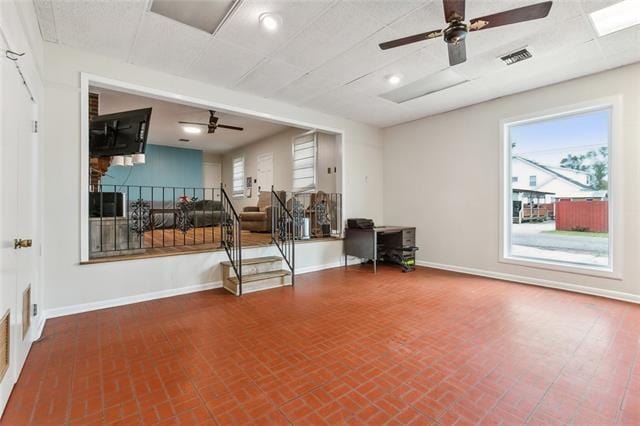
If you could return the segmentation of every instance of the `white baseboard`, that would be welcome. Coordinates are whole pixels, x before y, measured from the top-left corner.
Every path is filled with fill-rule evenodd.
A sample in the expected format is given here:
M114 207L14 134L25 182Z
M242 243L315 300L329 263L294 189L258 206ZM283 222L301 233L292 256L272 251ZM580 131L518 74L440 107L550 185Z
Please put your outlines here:
M46 321L46 312L43 312L35 318L35 325L32 332L32 341L38 340L42 335Z
M296 268L296 273L297 275L320 271L322 270L335 268L339 267L344 266L344 257L341 260L326 264L320 265L316 265L300 268ZM362 261L359 259L350 257L348 260L348 265L358 264Z
M640 304L640 296L622 292L578 285L549 280L541 279L479 269L417 260L416 265L421 266L479 276L514 282L522 284L534 285L602 297L634 303Z
M96 310L114 307L163 298L192 293L222 287L222 282L218 281L171 289L158 291L123 297L101 301L75 305L59 308L55 308L46 310L44 315L46 319Z

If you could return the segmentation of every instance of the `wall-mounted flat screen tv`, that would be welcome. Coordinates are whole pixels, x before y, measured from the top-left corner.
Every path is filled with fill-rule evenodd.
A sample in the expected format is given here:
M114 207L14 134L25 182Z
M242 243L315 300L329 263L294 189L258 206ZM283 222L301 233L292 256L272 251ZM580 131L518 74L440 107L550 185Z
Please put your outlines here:
M94 157L100 157L122 155L128 155L145 152L146 145L152 108L141 109L97 116L90 120L90 135L89 139L90 151L90 155Z

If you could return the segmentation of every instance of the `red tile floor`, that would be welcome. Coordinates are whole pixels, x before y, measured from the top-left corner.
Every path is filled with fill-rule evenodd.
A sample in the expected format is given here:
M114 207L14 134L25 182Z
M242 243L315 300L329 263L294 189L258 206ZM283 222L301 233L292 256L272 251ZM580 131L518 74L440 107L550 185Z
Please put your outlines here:
M221 289L48 320L44 340L34 345L2 420L4 424L216 424L432 424L640 424L640 307L617 301L427 269L408 274L384 266L374 276L367 265L300 275L295 288L284 288L235 298Z

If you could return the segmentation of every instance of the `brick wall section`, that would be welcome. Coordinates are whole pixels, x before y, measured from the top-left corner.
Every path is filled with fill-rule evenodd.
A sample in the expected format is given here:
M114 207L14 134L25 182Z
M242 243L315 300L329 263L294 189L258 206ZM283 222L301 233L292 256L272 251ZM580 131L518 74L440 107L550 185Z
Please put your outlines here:
M91 119L96 116L99 115L99 94L95 93L89 93L89 118Z
M556 229L570 231L580 229L584 229L593 232L608 232L608 201L597 200L591 201L577 201L561 200L556 203Z

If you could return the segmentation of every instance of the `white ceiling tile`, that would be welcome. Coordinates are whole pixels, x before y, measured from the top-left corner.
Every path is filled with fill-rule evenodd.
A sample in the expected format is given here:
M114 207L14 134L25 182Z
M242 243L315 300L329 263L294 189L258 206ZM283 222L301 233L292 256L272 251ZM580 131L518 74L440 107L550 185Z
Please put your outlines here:
M270 97L283 87L301 77L305 72L284 62L269 59L261 63L242 79L235 87L241 90L264 97Z
M320 78L312 72L304 75L284 87L276 93L273 97L295 105L300 105L313 98L337 88L342 85L339 82L332 80Z
M310 22L320 15L331 6L334 0L316 0L312 1L280 0L276 1L260 0L245 0L233 14L222 26L215 37L255 51L263 56L267 56L289 40L302 30L309 26ZM273 13L279 15L282 19L282 24L277 31L271 32L265 30L260 26L259 19L262 13Z
M144 66L161 69L169 73L180 74L184 73L187 69L197 58L201 56L207 44L211 39L211 35L205 32L165 17L152 12L146 12L131 56L131 62Z
M358 8L350 2L339 2L316 20L308 27L276 53L274 58L294 65L306 71L311 71L328 60L342 53L382 28L381 24Z
M586 14L596 11L622 1L623 0L580 0L582 8Z
M191 78L220 86L230 86L238 82L243 76L254 68L258 63L264 59L262 56L255 52L220 39L214 38L208 45L198 60L186 71L185 76Z
M426 2L441 1L439 0L425 0L419 1L397 0L351 0L358 7L364 10L381 23L387 25L402 17L412 11L424 6Z
M55 20L51 0L35 0L34 4L40 30L43 40L51 42L58 42L57 34L55 24Z
M399 33L399 37L403 37L434 30L442 29L446 27L446 23L444 17L443 5L441 1L433 1L407 15L389 26ZM431 42L437 42L438 39L422 42L416 44L425 44Z
M101 54L127 60L135 38L136 33L145 9L145 0L118 2L97 2L76 0L78 1L59 1L53 2L53 8L59 42L73 47L86 48Z
M469 82L456 86L406 102L402 105L414 111L418 114L426 112L429 114L434 114L458 108L490 99L493 95L490 89L480 82Z
M364 93L371 95L377 95L410 83L448 67L448 61L445 47L442 55L435 56L428 51L430 50L424 48L409 54L390 64L380 69L350 83L349 86ZM402 76L402 80L399 86L393 86L387 81L386 77L394 74Z
M417 52L422 47L418 44L409 45L387 50L381 50L378 44L399 37L396 32L388 28L384 28L366 39L357 45L328 61L314 71L319 76L339 81L344 84L367 75L413 52Z
M604 55L609 56L617 55L626 51L631 51L636 53L640 52L640 26L635 26L596 39L601 47Z

